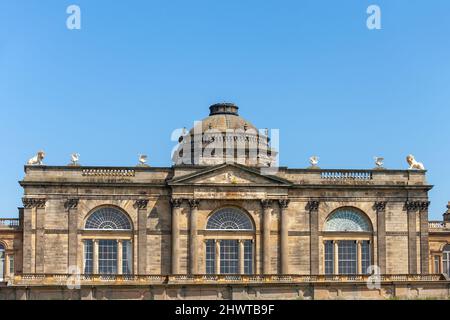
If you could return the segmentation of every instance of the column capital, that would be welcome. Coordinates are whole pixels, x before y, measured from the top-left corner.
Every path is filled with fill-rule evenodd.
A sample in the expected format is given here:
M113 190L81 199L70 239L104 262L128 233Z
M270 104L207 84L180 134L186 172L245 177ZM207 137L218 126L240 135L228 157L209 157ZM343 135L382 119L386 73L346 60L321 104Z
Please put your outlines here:
M79 199L77 198L70 198L65 201L64 206L67 210L72 209L76 209L78 207Z
M376 201L374 204L374 209L378 212L384 212L386 207L387 202L385 201Z
M138 209L146 209L149 201L148 199L137 199L134 204L134 207Z
M262 199L261 202L262 206L264 209L271 208L272 206L272 200L268 199Z
M181 207L183 199L177 198L172 198L170 201L171 203L174 208L178 208Z
M26 208L45 208L46 202L47 200L44 198L29 198L24 197L22 200L25 209Z
M279 199L278 201L280 208L286 209L288 206L290 202L290 200L288 199Z
M420 207L420 202L418 201L409 201L409 200L405 202L405 208L408 212L411 211L415 211L419 209Z
M197 199L189 199L188 202L191 209L198 208L199 204L200 201Z
M312 211L318 211L319 206L320 202L317 200L310 200L309 202L308 200L307 207L306 205L307 210Z
M419 204L419 211L427 211L430 203L430 201L421 201Z

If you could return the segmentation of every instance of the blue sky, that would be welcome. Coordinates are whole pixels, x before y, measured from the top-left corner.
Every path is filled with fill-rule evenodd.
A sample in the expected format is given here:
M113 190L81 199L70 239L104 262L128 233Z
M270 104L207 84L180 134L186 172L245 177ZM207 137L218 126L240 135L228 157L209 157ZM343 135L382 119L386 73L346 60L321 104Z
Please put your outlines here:
M16 217L22 191L17 181L23 178L23 165L39 148L47 152L46 165L66 165L71 152L79 152L83 165L136 165L138 153L147 153L152 166L169 166L174 142L169 139L173 129L192 126L194 120L200 120L208 115L208 106L214 102L231 101L240 106L240 114L258 127L280 128L280 164L291 167L307 167L309 155L318 154L322 168L372 168L374 155L384 156L386 168L406 169L405 155L412 152L428 169L428 183L435 185L431 193L430 219L440 219L450 198L450 131L449 127L450 113L450 4L449 0L417 1L412 0L278 1L172 1L42 1L2 0L0 8L0 217ZM371 4L380 5L382 15L382 30L366 29L366 9ZM81 30L67 30L66 25L66 7L75 3L81 7Z

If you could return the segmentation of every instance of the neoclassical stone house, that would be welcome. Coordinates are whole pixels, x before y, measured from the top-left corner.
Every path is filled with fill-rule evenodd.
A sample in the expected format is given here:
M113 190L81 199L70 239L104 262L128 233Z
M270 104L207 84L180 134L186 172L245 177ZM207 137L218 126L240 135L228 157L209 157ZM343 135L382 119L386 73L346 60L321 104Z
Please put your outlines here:
M74 164L66 166L48 166L37 163L25 166L25 176L19 183L24 188L23 207L19 209L19 219L4 219L0 231L1 277L5 285L0 290L4 298L20 299L51 298L91 299L100 298L152 298L159 299L182 298L333 298L339 296L376 298L395 296L448 295L449 283L435 266L436 247L429 248L428 191L433 187L427 182L425 170L390 170L380 167L368 170L319 169L316 164L306 169L279 167L273 170L277 153L267 138L267 131L260 131L238 115L236 106L232 104L217 104L210 107L210 115L179 138L179 148L173 156L174 166L161 168L147 166L143 163L135 167L93 167ZM374 289L366 284L372 272L378 274L379 285Z

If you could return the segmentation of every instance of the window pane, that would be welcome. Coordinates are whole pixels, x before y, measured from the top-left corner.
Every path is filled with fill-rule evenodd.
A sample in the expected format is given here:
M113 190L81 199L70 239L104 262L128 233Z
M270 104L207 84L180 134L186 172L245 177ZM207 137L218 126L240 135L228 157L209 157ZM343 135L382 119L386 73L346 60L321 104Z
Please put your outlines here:
M126 241L122 241L122 273L125 274L131 274L132 272L132 254L131 241L125 240Z
M357 245L355 241L349 240L338 241L338 256L339 274L357 274Z
M14 256L10 256L9 261L9 272L12 276L14 273Z
M244 243L244 273L247 274L252 274L253 272L253 244L251 240L245 240Z
M99 240L99 249L98 258L99 274L117 274L117 240Z
M450 251L446 251L446 249L448 246L448 245L444 248L443 257L443 273L449 274L450 266Z
M220 245L220 274L239 274L239 249L238 240L221 240Z
M440 265L439 256L434 256L434 273L440 273Z
M330 275L330 274L334 274L334 245L332 241L325 241L325 274Z
M84 273L87 274L92 274L93 272L93 241L91 240L85 240L84 243Z
M209 274L215 274L215 241L213 240L206 240L206 273Z
M369 241L362 241L361 246L361 260L362 270L362 274L366 274L368 273L368 269L371 264L371 260L370 243Z

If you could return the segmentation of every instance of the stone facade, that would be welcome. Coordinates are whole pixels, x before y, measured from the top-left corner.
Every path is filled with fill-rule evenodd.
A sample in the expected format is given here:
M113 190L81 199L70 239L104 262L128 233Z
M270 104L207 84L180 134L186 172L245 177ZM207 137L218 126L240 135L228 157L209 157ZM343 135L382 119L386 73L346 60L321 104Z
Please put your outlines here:
M448 296L448 283L439 276L431 277L437 238L428 224L428 192L432 186L427 183L425 170L366 170L294 169L282 167L268 175L259 167L233 163L179 165L162 168L149 167L25 166L25 176L20 183L24 190L23 204L18 221L0 228L0 243L5 246L8 257L14 256L14 275L6 269L5 276L10 288L0 290L4 298L30 299L38 297L77 298L200 298L264 298L273 297L296 298L326 298L347 297L349 291L358 297L389 297L404 293L418 297L437 290L439 296ZM340 274L338 245L342 240L358 244L357 259L362 260L362 246L368 242L367 260L378 268L383 278L381 287L374 293L367 290L365 282L369 278L359 261L354 279ZM216 257L221 257L221 243L225 240L239 240L239 266L235 280L220 275L220 259L216 258L213 276L207 269L207 243L214 240ZM118 255L122 254L126 243L131 243L131 271L124 275L125 264L118 260L116 274L106 276L98 275L98 242L107 239L117 241ZM130 230L111 229L99 230L86 228L86 220L100 208L113 208L123 213L131 223ZM213 230L206 227L210 217L223 208L234 208L248 217L253 227L248 230ZM355 211L366 223L368 228L360 232L332 231L325 228L332 214L343 209ZM82 274L81 288L76 291L60 290L62 280L75 271ZM335 247L332 273L326 270L326 245ZM86 274L87 254L91 254L93 272ZM244 257L244 243L251 243L250 259ZM114 292L106 293L104 286L110 285L114 281ZM86 241L92 241L92 253L87 250ZM34 285L33 291L23 291L26 285ZM83 286L98 287L95 293ZM449 234L440 234L441 239L449 239ZM245 258L252 267L244 267ZM154 289L144 288L151 283Z

